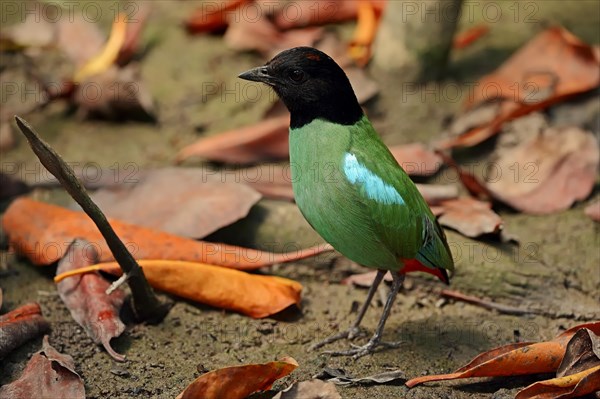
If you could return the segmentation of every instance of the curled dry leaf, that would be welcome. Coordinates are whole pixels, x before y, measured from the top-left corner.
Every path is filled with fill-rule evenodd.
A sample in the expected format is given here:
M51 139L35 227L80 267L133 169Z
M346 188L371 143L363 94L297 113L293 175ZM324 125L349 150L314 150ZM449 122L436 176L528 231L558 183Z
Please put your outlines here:
M14 200L4 214L2 220L2 226L9 238L9 242L13 249L37 265L50 265L63 257L69 244L76 238L85 239L95 247L100 262L111 262L114 258L102 236L94 224L85 214L23 197ZM244 270L254 270L277 263L283 263L308 258L333 249L330 245L324 245L282 253L274 253L223 244L197 241L163 232L126 223L113 219L108 220L118 236L129 248L136 259L168 259L206 263ZM34 219L28 215L35 215Z
M495 171L491 171L486 186L493 197L521 211L534 214L545 214L567 209L576 201L585 199L593 189L600 160L600 152L597 139L590 133L575 127L554 129L550 128L510 148L502 150L493 164Z
M0 360L15 349L31 339L48 331L50 327L49 324L42 315L40 306L36 303L29 303L0 316L0 345Z
M600 337L590 330L586 328L582 328L575 333L569 342L563 359L557 370L557 377L562 377L578 373L582 371L587 370L600 365Z
M105 292L111 284L98 273L81 274L57 283L57 290L62 300L70 312L73 318L86 332L89 337L96 343L101 343L109 354L117 361L125 361L125 357L114 350L110 344L110 340L121 335L125 329L125 325L118 316L125 298L125 293L120 289L116 289L109 295ZM82 268L97 263L97 255L94 248L87 241L75 239L70 245L65 255L58 264L57 274L63 273Z
M159 290L191 300L217 307L239 312L254 318L263 318L279 312L292 305L300 305L302 286L295 281L275 276L265 276L252 274L217 266L198 263L167 260L139 260L139 265L143 268L144 274L150 285ZM113 262L100 264L82 268L56 276L55 281L59 282L68 281L79 273L99 270L116 275L121 275L121 270L118 264Z
M226 162L236 164L246 164L269 160L287 159L289 153L289 142L288 138L289 120L289 114L269 118L252 125L228 131L209 137L201 139L194 143L183 148L178 154L176 159L179 163L192 156L198 156L213 161Z
M288 375L298 367L298 363L291 357L286 357L280 360L272 362L229 367L212 371L202 375L192 382L176 399L194 399L198 398L209 399L218 399L222 398L235 399L243 399L255 392L268 390L275 381Z
M74 362L71 356L59 353L56 349L49 345L48 336L44 336L42 350L32 356L19 379L9 384L0 387L0 397L5 398L45 398L68 399L85 399L85 391L83 379L75 372Z
M365 66L369 61L371 57L371 46L375 38L379 21L374 4L370 1L363 1L358 4L357 19L357 25L354 32L352 40L349 44L348 53L351 58L360 66Z
M385 384L393 382L405 381L404 374L401 370L388 371L364 377L356 377L346 374L346 370L341 369L326 368L315 377L316 378L323 379L332 382L337 385L365 384L369 385L374 384Z
M514 399L565 399L578 398L600 391L600 365L595 367L585 370L575 374L538 382L531 385L518 392Z
M600 333L600 322L592 322L576 326L564 332L551 341L535 343L527 342L511 344L490 350L477 356L469 363L450 374L434 375L419 377L407 381L405 385L410 388L423 383L429 382L477 377L487 377L510 376L556 372L565 354L568 342L579 329L587 328L596 334Z
M342 399L342 397L333 383L329 382L325 382L314 378L313 380L303 381L295 383L289 387L275 395L272 399Z
M442 225L453 229L468 237L477 237L483 234L498 233L502 228L502 219L491 208L491 204L468 197L463 197L456 199L444 201L434 208L434 213L438 215L438 221Z
M201 238L246 216L252 206L260 200L260 194L246 185L235 181L225 181L218 175L203 168L165 168L146 172L135 184L99 190L90 196L107 216L131 223L190 238Z
M498 132L503 123L536 110L543 109L568 97L594 89L600 82L598 50L584 43L568 31L560 27L552 27L540 33L519 50L496 71L480 80L476 86L473 95L469 97L466 107L471 108L482 103L496 100L500 101L498 112L492 120L456 136L444 140L438 144L439 148L448 148L460 146L472 146L480 143Z

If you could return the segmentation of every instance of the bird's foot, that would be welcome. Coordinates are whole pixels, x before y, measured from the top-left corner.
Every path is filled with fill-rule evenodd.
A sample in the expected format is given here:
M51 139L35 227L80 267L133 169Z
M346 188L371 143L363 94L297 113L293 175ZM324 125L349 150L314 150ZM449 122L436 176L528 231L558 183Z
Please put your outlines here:
M329 354L333 356L351 356L355 359L359 358L368 354L374 353L378 347L391 348L398 348L403 342L384 342L376 337L372 337L368 343L362 346L351 344L352 347L353 348L345 351L326 351L323 353Z
M337 334L333 335L329 337L324 340L310 346L309 351L315 350L333 342L337 341L341 339L347 339L351 340L364 335L364 331L358 327L354 326L348 329Z

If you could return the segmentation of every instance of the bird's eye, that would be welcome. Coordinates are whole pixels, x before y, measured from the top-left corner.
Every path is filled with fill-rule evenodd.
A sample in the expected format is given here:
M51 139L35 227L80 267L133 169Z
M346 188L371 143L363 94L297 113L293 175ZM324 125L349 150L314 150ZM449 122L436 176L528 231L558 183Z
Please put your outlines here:
M302 70L298 69L294 69L289 72L289 78L293 81L297 83L302 81L304 78L304 73Z

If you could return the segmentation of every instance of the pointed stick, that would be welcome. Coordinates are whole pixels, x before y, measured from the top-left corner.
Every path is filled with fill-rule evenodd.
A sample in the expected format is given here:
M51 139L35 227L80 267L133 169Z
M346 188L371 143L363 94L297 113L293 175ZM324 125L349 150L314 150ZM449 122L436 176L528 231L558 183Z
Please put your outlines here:
M122 241L118 237L102 211L91 199L83 186L79 181L72 170L58 154L46 143L40 137L26 121L15 115L16 123L29 142L30 146L45 168L56 177L64 188L81 207L97 226L118 263L123 271L128 277L128 284L131 289L134 312L139 320L155 323L160 322L168 312L168 307L160 302L146 279L142 270Z

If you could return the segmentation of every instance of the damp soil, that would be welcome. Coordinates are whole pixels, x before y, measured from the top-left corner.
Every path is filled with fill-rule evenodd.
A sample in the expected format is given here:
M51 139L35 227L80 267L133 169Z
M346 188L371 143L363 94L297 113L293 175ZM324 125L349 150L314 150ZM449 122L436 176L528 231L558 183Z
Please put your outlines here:
M275 383L273 391L318 374L325 367L340 368L353 375L362 376L399 369L407 379L426 374L451 372L481 352L509 342L546 340L581 321L600 318L600 228L582 213L587 201L557 215L534 217L500 209L507 231L520 239L520 246L491 239L471 240L449 231L449 238L458 266L451 288L499 302L536 310L527 316L508 316L463 303L439 300L440 285L427 277L410 276L393 309L383 337L388 341L403 341L401 346L355 360L306 351L309 346L354 321L357 305L363 301L367 291L339 284L345 276L365 270L344 260L326 257L269 268L261 271L295 279L304 285L302 309L289 309L274 317L259 320L161 295L175 304L163 322L157 325L130 325L124 334L113 341L116 350L127 355L126 363L114 362L100 346L94 344L71 318L51 281L57 267L37 267L3 250L0 283L4 293L3 312L30 301L37 301L51 324L50 341L59 351L71 355L85 383L88 398L174 398L200 373L226 366L269 361L292 355L301 366L289 376ZM66 113L63 105L55 104L26 118L67 161L97 166L114 173L114 165L132 171L172 164L177 150L203 135L209 135L259 120L274 98L266 90L252 102L243 96L246 85L235 78L239 72L263 62L257 55L228 51L219 36L187 37L179 25L198 2L157 1L144 36L156 43L141 62L143 78L157 102L158 125L81 120ZM548 23L560 23L587 41L598 44L597 3L590 1L534 1L535 23L522 16L515 21L509 2L501 4L504 17L491 24L492 32L452 60L449 83L476 81ZM368 105L375 123L389 144L430 140L438 134L445 120L459 109L463 97L454 100L428 95L422 86L414 96L402 97L394 76L376 76L383 89L379 98ZM407 390L400 381L391 385L339 387L343 398L509 398L536 377L441 382ZM311 243L318 238L302 220L296 206L263 200L253 211L252 234L233 234L248 225L238 224L215 237L258 247L274 242ZM22 346L0 362L0 385L18 378L30 355L41 348L41 336ZM2 154L2 164L15 166L23 179L36 179L39 165L22 139L15 148ZM33 191L34 198L65 205L70 202L64 192L57 189ZM375 300L362 324L368 336L374 329L382 309L380 300ZM324 349L345 349L350 343L342 340ZM464 26L483 22L479 14ZM451 172L437 179L453 180ZM256 397L272 397L272 391ZM352 343L366 342L365 336ZM285 218L285 230L278 221Z

